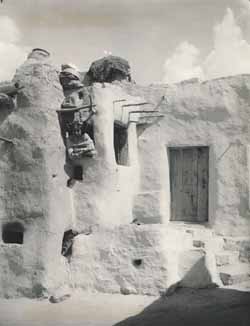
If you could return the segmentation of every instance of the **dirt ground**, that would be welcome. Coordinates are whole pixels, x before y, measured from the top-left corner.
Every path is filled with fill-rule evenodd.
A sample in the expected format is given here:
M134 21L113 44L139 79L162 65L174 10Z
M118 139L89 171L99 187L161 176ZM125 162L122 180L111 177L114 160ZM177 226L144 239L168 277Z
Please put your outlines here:
M0 326L74 326L110 326L130 316L140 313L146 307L158 299L153 297L129 295L129 296L120 295L79 293L74 295L69 299L57 304L53 304L46 300L39 301L26 299L4 300L0 300Z
M250 326L250 292L243 292L235 290L219 289L202 290L180 289L171 296L167 298L161 298L130 295L126 295L88 294L84 293L74 295L69 299L60 303L53 304L46 300L41 301L24 299L6 300L0 300L0 326L115 326L187 326L191 325L214 326L229 326L233 325L238 326Z

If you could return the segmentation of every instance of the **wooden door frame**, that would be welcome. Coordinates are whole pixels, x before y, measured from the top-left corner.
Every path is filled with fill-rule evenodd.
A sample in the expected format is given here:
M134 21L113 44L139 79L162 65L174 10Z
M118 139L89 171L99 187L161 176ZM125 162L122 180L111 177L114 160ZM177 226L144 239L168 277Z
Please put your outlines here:
M185 223L197 225L209 225L211 220L210 218L211 204L211 191L212 187L210 187L211 185L211 180L210 176L213 175L212 170L214 166L211 155L212 150L211 152L212 146L209 144L193 144L189 145L185 144L186 145L178 144L172 144L166 146L168 161L168 174L169 182L168 180L169 186L169 222L174 223ZM207 221L201 222L194 222L171 220L172 209L171 208L171 196L172 196L170 188L171 187L170 182L171 182L170 177L170 150L173 149L186 149L199 148L203 148L201 147L209 149L208 150L208 185L207 198L208 202L207 209Z

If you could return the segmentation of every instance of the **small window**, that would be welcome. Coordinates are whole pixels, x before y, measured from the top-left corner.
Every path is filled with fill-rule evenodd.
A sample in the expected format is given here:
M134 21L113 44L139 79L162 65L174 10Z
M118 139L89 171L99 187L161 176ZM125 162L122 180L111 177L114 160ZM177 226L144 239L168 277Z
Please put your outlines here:
M72 253L73 240L76 235L78 235L78 232L74 231L71 229L69 230L67 230L64 234L62 242L62 247L61 254L66 257L69 258L71 257Z
M24 229L21 223L15 222L13 223L9 223L4 225L2 231L2 238L4 243L12 243L23 244L23 239Z
M123 165L128 166L128 141L127 128L119 126L120 125L114 124L114 146L116 162L119 165Z
M88 134L93 141L95 145L94 129L93 123L87 123L86 126L85 132Z
M74 179L77 180L83 180L83 171L82 166L74 166Z

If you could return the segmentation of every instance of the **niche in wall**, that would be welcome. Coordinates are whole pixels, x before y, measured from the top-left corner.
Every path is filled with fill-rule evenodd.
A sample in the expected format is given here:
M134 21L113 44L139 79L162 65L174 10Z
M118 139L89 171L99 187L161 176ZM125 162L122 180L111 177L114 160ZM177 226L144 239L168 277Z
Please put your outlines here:
M74 231L71 229L66 231L65 230L62 242L62 247L61 254L66 257L69 258L71 257L72 253L73 240L76 235L78 235L78 232Z
M75 180L79 180L79 181L83 180L83 170L82 166L78 165L80 166L74 166L74 168L73 173L74 173L73 177Z
M142 259L134 259L133 261L133 265L137 268L139 268L142 264L143 260L142 262Z
M2 232L2 239L4 243L10 243L23 244L24 230L24 228L22 224L18 222L14 222L12 223L5 223L7 224L3 225Z
M115 123L114 126L114 147L116 162L119 165L129 166L128 151L128 137L127 128L119 125Z

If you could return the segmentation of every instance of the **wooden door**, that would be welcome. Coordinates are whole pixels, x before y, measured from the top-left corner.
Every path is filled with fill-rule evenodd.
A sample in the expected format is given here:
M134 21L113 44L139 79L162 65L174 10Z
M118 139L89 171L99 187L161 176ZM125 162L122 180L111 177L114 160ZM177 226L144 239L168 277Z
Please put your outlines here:
M209 151L208 147L186 147L184 148L169 148L170 168L170 180L171 202L171 221L183 221L200 223L208 221L208 165Z

